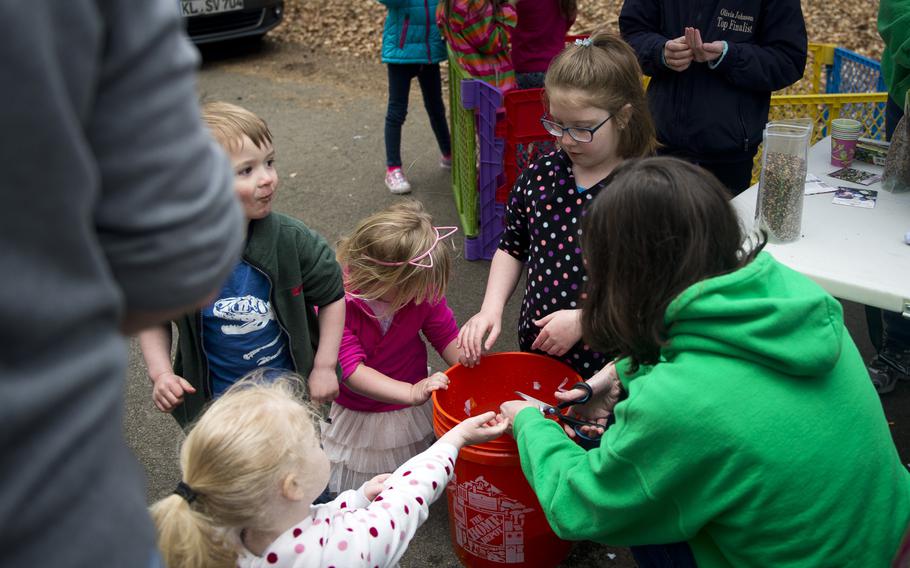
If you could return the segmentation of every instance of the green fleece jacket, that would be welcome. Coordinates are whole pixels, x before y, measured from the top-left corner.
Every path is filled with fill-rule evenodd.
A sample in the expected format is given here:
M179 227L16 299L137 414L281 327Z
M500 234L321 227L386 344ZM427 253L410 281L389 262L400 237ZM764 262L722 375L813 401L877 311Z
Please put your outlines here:
M883 40L885 45L882 56L882 72L891 100L903 109L906 94L910 85L910 0L881 0L879 7L878 20L878 31Z
M290 352L298 373L306 378L312 369L319 338L318 319L314 308L327 305L344 297L341 269L331 248L322 237L310 229L302 221L277 213L272 213L263 219L252 221L242 259L264 274L271 284L271 301L279 324L289 337ZM184 403L177 406L171 414L184 428L200 414L204 406L212 397L212 387L200 333L201 315L197 312L178 319L178 347L174 367L175 373L183 377L196 388L195 394L185 394ZM340 366L337 370L340 379Z
M629 397L615 407L616 423L606 433L599 448L587 453L567 438L558 425L531 408L518 413L514 425L523 470L555 532L562 538L628 545L689 541L699 567L757 567L888 566L910 518L910 475L900 461L878 399L856 347L845 328L840 304L809 279L777 263L768 253L762 253L745 268L691 286L670 304L666 314L670 337L658 364L621 377ZM617 368L629 369L622 360Z

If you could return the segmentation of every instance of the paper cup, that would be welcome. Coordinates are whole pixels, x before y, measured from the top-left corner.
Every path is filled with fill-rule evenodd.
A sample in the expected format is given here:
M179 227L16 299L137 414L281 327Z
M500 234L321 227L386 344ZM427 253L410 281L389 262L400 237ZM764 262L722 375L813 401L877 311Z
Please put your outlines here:
M839 131L844 133L857 132L862 131L862 124L857 120L846 118L839 118L831 120L831 125L832 131Z
M835 166L844 167L849 167L854 159L857 142L856 138L850 139L839 138L832 135L831 144L831 164Z

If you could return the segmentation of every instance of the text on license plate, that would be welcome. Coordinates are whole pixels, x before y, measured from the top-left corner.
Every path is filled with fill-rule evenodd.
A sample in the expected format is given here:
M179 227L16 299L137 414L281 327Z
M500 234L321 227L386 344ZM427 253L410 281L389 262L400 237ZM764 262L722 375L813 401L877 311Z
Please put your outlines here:
M182 14L185 17L189 17L220 13L244 9L244 0L181 0Z

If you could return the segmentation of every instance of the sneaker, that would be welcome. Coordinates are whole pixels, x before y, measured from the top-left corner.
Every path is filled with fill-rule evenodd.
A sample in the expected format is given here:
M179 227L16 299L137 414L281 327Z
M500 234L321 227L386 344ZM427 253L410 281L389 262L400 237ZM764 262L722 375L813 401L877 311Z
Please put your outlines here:
M411 187L401 168L395 168L388 171L385 177L385 184L391 193L396 194L406 194L411 191Z
M885 363L876 355L870 362L867 367L868 372L872 383L875 389L878 394L886 394L891 392L895 389L897 381L896 375L893 369Z
M904 371L903 367L897 365L887 355L876 355L872 359L867 367L873 385L879 394L887 394L894 390L899 379L906 380L910 378Z
M440 168L447 169L452 169L452 159L451 155L441 155L439 163Z

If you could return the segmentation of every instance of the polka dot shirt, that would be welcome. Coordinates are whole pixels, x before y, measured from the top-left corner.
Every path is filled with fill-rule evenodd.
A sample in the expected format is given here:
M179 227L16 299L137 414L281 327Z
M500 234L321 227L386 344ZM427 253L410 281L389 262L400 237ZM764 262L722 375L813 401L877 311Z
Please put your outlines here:
M584 210L606 185L606 179L583 191L577 187L569 158L562 150L535 160L519 177L509 196L506 209L506 227L498 247L527 266L525 293L520 313L518 330L520 349L529 351L540 329L532 322L558 310L580 308L586 276L581 253L581 222ZM589 378L606 364L608 358L580 341L560 358L585 378Z
M309 516L282 534L259 556L245 549L240 554L237 564L238 568L381 568L396 566L418 528L428 517L430 504L440 497L453 476L458 450L447 442L436 442L433 446L404 463L385 482L383 491L371 502L366 499L362 489L345 491L330 503L312 506Z

